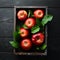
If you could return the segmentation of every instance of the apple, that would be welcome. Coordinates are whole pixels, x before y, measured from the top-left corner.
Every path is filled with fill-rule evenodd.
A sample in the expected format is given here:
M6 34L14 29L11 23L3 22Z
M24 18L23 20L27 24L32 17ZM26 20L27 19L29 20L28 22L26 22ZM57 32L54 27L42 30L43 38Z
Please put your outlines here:
M32 44L30 40L31 39L23 39L21 42L21 48L25 50L29 50L31 48Z
M32 35L32 42L36 45L41 45L44 41L44 34L42 33L39 33Z
M34 17L38 18L42 18L44 15L44 14L43 10L37 9L39 10L35 10L34 13Z
M30 32L26 29L22 28L20 28L20 36L23 37L27 37L29 33Z
M29 18L25 21L25 25L29 28L32 28L35 24L36 22L34 18Z
M22 21L26 19L28 14L27 13L25 10L19 10L17 14L18 19Z

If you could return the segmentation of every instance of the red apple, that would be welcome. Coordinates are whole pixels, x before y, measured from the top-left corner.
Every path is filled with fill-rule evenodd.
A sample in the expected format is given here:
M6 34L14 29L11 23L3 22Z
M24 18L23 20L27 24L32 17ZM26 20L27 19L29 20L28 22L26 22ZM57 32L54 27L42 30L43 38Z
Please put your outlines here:
M20 35L21 37L25 37L28 36L29 33L27 29L21 28L20 29Z
M21 45L22 49L27 50L29 50L30 49L32 45L30 39L25 39L21 41Z
M36 45L41 45L44 41L44 34L42 33L36 33L38 34L34 34L32 37L32 42Z
M40 9L34 11L34 17L38 18L42 18L44 14L43 10L38 10Z
M25 20L27 17L27 12L24 10L19 10L17 14L18 19L21 20Z
M25 25L29 28L32 28L35 24L36 22L34 18L29 18L25 21Z

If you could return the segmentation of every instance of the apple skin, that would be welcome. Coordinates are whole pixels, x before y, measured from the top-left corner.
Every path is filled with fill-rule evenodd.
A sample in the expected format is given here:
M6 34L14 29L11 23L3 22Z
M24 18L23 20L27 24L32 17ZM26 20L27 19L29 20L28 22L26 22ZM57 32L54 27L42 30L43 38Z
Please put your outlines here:
M30 32L26 29L22 28L20 28L20 36L23 37L27 37L29 33Z
M22 21L26 19L28 14L27 13L25 10L19 10L17 14L18 19Z
M39 33L32 35L32 42L36 45L41 45L44 41L44 34L42 33Z
M28 28L32 28L36 23L35 19L33 18L29 18L25 21L25 24Z
M26 38L27 39L23 39L21 42L21 44L20 44L22 49L25 50L30 50L30 49L32 45L32 41L31 43L30 39Z
M34 13L34 17L38 18L42 18L44 15L44 14L43 10L37 9L39 10L35 10Z

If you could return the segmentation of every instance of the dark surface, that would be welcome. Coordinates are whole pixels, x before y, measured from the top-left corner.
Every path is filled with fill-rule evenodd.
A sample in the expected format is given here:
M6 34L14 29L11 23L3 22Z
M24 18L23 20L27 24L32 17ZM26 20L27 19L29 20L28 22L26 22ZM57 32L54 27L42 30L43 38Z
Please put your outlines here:
M24 6L27 5L33 6L32 5L38 6L37 5L45 6L44 5L46 6L53 7L59 7L60 5L60 0L18 0L20 1L14 0L0 0L0 7L13 7L19 5L23 6L22 5Z
M44 60L48 59L49 60L54 60L52 59L56 60L56 59L60 60L60 45L59 47L60 43L60 26L59 28L60 24L60 14L59 16L60 12L60 0L19 0L21 1L13 0L0 0L0 60L20 60L25 59L30 60L28 59L33 60ZM15 56L12 52L13 48L10 46L9 41L12 40L13 40L13 35L12 37L13 32L12 34L13 30L13 25L14 13L13 15L14 11L13 12L14 8L13 7L17 5L24 5L22 6L27 5L32 5L30 6L35 5L35 6L38 5L36 6L40 5L38 6L43 5L48 6L48 9L49 13L53 15L54 17L52 22L48 24L48 55L44 57L45 56L40 57L42 56ZM35 59L30 59L33 58ZM10 53L7 53L8 52Z

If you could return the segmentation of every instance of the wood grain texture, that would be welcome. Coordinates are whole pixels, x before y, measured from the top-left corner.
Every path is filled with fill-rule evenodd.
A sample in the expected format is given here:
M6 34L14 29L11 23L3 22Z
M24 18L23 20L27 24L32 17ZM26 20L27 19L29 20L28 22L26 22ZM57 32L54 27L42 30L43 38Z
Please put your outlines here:
M60 6L60 0L18 0L20 1L14 0L14 6L18 6L23 5L23 6L27 5L28 6L33 6L31 5L36 6L43 6L56 7L60 7L59 4Z
M0 53L0 60L33 60L34 57L34 60L47 60L48 59L44 56L26 56L24 55L25 56L20 55L22 56L11 54L10 54L2 53L4 54ZM38 59L36 59L36 58L37 58Z
M39 6L37 5L43 6L56 7L60 7L60 0L0 0L0 7L8 7L21 6L26 6L24 5L33 6L31 5L35 6Z
M0 53L0 60L18 60L18 57L13 54L7 53Z
M13 52L13 49L10 44L10 43L8 42L13 40L13 38L0 38L0 53L8 53Z
M60 52L60 8L49 8L48 11L49 9L49 14L52 14L54 17L51 23L48 24L48 49L52 51L59 52ZM49 53L50 53L50 52L49 51Z
M13 26L14 22L13 24L14 18L14 13L13 8L0 8L0 37L9 37L13 35Z
M13 0L0 0L0 7L10 7L14 6L14 4Z

